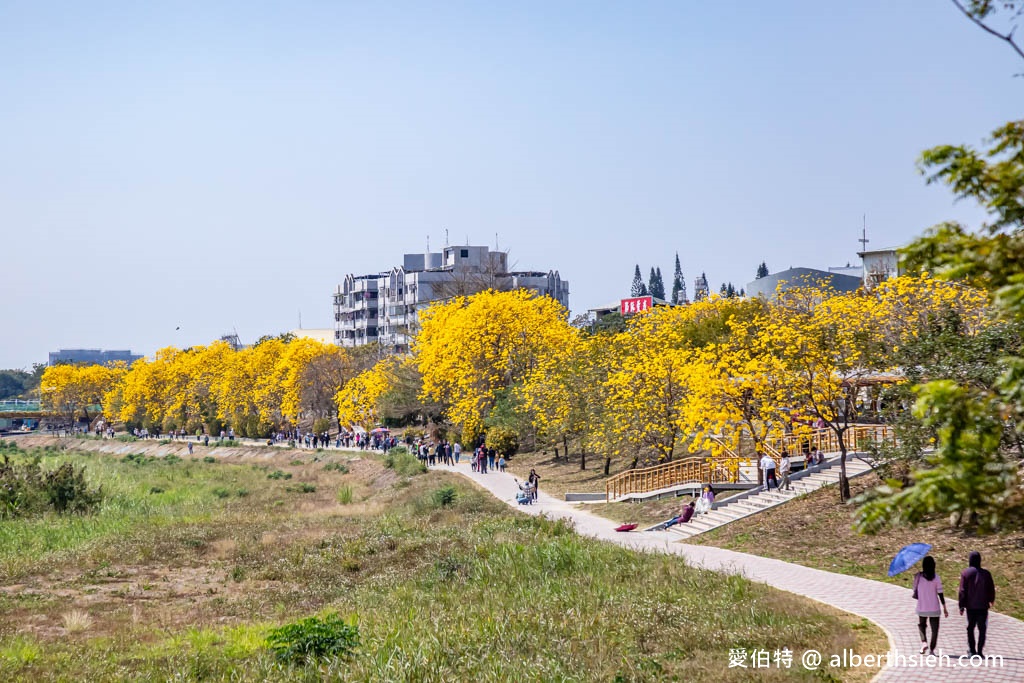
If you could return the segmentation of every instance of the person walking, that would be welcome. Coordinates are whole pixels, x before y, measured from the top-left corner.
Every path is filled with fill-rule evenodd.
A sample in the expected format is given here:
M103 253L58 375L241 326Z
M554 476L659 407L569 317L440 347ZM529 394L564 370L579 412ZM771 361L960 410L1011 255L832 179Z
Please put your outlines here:
M453 448L453 452L455 464L459 464L461 453L461 444L458 442L456 442Z
M781 482L780 489L784 487L786 491L791 490L790 472L791 474L791 462L790 457L787 451L783 451L778 470L781 477Z
M913 596L917 601L916 612L918 616L918 627L921 639L920 653L923 654L927 651L934 656L937 643L940 620L940 605L942 616L948 617L941 579L936 575L936 564L934 558L926 555L922 563L922 570L914 576L913 587ZM927 638L927 626L930 621L931 627L931 637L930 644Z
M960 615L967 614L967 637L970 656L984 657L983 651L986 640L988 613L995 600L995 587L991 573L981 567L981 553L973 550L969 556L969 565L961 574L958 593L958 605ZM975 638L975 629L977 629L977 642Z
M776 464L773 458L766 453L761 457L760 465L763 472L763 491L770 491L773 482L777 490L778 486L776 478Z

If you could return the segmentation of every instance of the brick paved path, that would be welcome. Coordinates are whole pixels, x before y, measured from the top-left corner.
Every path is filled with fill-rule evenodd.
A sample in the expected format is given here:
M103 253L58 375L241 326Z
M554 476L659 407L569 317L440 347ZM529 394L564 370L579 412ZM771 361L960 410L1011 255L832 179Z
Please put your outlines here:
M454 467L439 466L435 469L454 471L471 479L503 501L525 513L572 520L579 533L639 550L656 551L681 555L692 565L712 570L740 574L752 580L816 600L871 620L888 634L891 650L899 655L918 657L920 643L910 590L892 584L828 572L781 561L723 549L681 543L664 532L614 532L615 523L545 494L542 487L537 503L526 506L516 505L515 498L518 488L512 475L489 471L486 475L475 472L464 462ZM962 681L1024 682L1024 622L998 613L990 613L988 641L985 650L987 656L1003 656L1003 666L995 663L972 669L966 659L961 665L957 659L966 653L966 621L955 610L956 582L960 567L942 567L939 572L945 576L950 617L942 620L937 651L950 657L942 666L912 666L896 663L880 673L876 680L905 682Z

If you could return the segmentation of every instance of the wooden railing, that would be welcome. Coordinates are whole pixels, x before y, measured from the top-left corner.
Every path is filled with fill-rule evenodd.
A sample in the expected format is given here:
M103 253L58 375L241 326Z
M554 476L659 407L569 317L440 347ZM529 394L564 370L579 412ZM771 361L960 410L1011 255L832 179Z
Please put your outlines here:
M777 460L781 457L781 453L784 449L794 458L803 457L805 453L815 447L823 453L836 453L840 451L838 438L833 430L827 428L800 435L787 435L767 440L763 445L766 452ZM844 439L847 452L864 451L870 443L895 443L895 434L889 425L854 425L845 432Z
M702 457L692 457L646 468L628 470L611 477L606 483L606 499L610 501L631 493L645 493L689 482L705 482L709 483L734 481L735 475L723 460L712 460Z
M606 500L611 501L629 494L640 494L692 482L715 483L735 483L738 479L738 461L751 461L738 455L723 440L715 438L716 442L724 448L725 455L714 458L692 457L650 467L630 470L618 474L606 480ZM840 449L835 433L828 428L801 435L788 435L768 440L762 444L764 452L779 463L782 450L786 450L794 460L803 457L805 444L808 449L816 446L822 453L837 453ZM886 425L855 425L846 430L844 438L848 452L865 450L871 442L895 443L895 436L892 428Z

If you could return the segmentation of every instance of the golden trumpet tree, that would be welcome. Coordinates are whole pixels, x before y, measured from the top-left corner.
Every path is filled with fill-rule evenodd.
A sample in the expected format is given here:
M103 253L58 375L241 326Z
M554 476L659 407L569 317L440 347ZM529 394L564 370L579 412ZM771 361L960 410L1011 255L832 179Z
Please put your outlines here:
M586 469L586 453L604 452L606 475L615 449L605 430L606 381L615 355L615 335L578 333L567 338L567 343L559 352L542 357L517 389L521 404L541 438L556 445L560 440L568 458L570 440L579 443L581 456L580 469Z
M396 382L395 375L400 365L412 363L411 359L397 356L388 356L379 361L376 365L362 372L347 382L334 397L337 407L339 424L343 427L359 427L370 429L381 421L381 403L384 396L393 389Z
M827 288L807 286L779 291L760 327L766 351L786 372L785 384L789 393L789 409L818 417L836 436L840 451L840 498L845 502L849 497L849 483L846 473L847 446L845 437L848 429L856 423L858 394L864 378L879 371L888 370L882 332L885 312L878 299L858 292L838 294Z
M781 434L790 420L786 410L791 392L787 382L790 377L778 357L766 352L765 339L760 327L764 320L763 313L754 318L733 318L729 323L731 334L723 342L709 346L697 354L691 367L691 395L685 409L686 424L693 434L691 449L706 448L719 457L727 449L737 456L741 454L742 436L748 437L756 455L763 453L768 439ZM739 467L739 460L736 456L728 466L734 470Z
M487 291L468 297L457 297L448 302L432 306L421 313L421 327L413 346L418 367L422 375L424 396L442 403L448 420L460 429L467 441L474 441L484 431L484 423L500 393L517 385L537 367L545 357L563 352L577 332L567 321L567 312L556 300L522 289L505 292Z
M92 416L89 411L92 406L101 406L104 402L107 394L116 385L126 372L126 365L122 362L106 365L86 365L82 366L65 364L47 367L41 378L40 389L41 404L44 410L64 414L71 418L81 411L82 416L91 420Z

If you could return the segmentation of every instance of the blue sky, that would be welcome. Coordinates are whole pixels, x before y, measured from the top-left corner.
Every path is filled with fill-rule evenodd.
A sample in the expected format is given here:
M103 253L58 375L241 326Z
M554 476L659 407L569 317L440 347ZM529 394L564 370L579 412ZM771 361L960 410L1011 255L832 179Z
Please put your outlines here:
M1021 115L1020 65L1005 46L966 21L951 3L924 0L840 2L546 2L490 3L194 2L154 3L0 2L0 231L5 295L0 303L0 367L26 367L60 347L130 348L147 354L162 346L199 344L236 329L244 341L296 327L332 326L331 292L346 273L375 271L399 263L403 253L451 242L499 243L519 269L558 269L569 282L575 312L626 296L635 263L669 273L678 250L689 288L702 270L713 284L745 284L763 259L774 272L792 265L824 267L854 262L863 213L873 247L901 244L942 219L979 223L977 208L955 203L945 187L927 187L913 165L921 149L941 143L980 143L997 125Z

